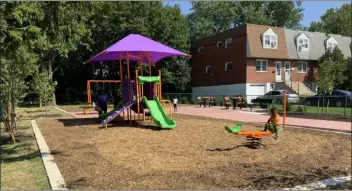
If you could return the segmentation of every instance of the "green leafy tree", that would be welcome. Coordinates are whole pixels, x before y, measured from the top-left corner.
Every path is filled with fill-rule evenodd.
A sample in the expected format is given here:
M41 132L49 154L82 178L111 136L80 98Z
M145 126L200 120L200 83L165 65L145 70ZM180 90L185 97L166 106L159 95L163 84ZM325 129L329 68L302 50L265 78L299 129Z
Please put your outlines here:
M190 87L191 77L191 68L189 65L188 61L184 59L175 59L172 61L166 62L165 66L162 70L162 75L163 86L165 85L169 86L169 89L174 90L177 92L181 92L186 90Z
M321 16L321 21L319 22L312 22L309 30L315 32L323 32L327 33L338 34L348 36L352 36L352 21L351 23L352 17L352 5L349 3L345 3L347 4L343 4L340 8L333 9L333 8L327 10L325 14Z
M24 97L28 91L28 86L25 80L27 76L31 76L35 68L35 65L38 60L38 56L34 51L35 45L37 41L40 30L36 25L42 17L42 13L38 7L38 3L18 2L0 2L0 9L2 9L0 15L0 23L2 23L2 27L0 27L0 31L1 35L0 52L0 98L3 102L3 108L5 115L5 120L9 131L15 143L14 132L16 128L16 107Z
M64 2L50 1L48 2L40 2L41 8L44 12L44 19L39 25L43 32L39 42L41 46L39 50L41 57L41 62L47 63L43 67L47 68L49 77L53 81L55 72L63 65L59 62L61 58L67 58L69 53L76 50L79 45L84 46L88 46L87 42L89 41L90 31L88 28L88 23L90 8L90 2ZM53 105L56 105L56 99L54 92L52 101Z
M331 82L326 85L324 85L330 87L330 83L332 84L333 88L339 87L347 78L348 76L345 75L346 71L348 71L348 61L344 56L340 49L337 47L332 50L327 50L325 54L319 59L318 64L318 82L320 81L326 83L324 82L328 81L323 78L329 78L327 79L332 81ZM332 89L325 89L321 87L325 86L321 83L320 82L319 86L323 91L327 93L331 92ZM325 71L329 72L331 73L327 76ZM322 70L323 74L319 73L322 72L319 70Z
M335 82L334 67L336 66L334 61L332 60L324 60L320 62L319 61L318 77L317 81L317 85L318 85L320 90L325 93L329 93L333 91L335 85L334 80Z
M52 99L53 98L52 96L55 90L56 82L52 82L50 78L49 79L48 71L46 70L42 70L44 71L39 72L38 71L34 77L34 82L33 87L34 85L34 91L38 94L45 106L45 111L47 116L47 106Z
M299 23L303 17L303 10L300 2L286 1L263 1L251 2L247 1L241 2L207 2L195 1L191 3L193 12L188 16L190 28L191 38L192 41L196 40L233 27L249 23L289 28L293 28L295 29L300 27Z

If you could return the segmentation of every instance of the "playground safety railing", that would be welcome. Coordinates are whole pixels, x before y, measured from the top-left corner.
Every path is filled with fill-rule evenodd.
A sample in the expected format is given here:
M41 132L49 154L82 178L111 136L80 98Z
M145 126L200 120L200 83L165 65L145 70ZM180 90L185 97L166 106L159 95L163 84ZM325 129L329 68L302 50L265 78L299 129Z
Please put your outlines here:
M167 110L167 107L168 105L170 118L172 121L172 102L171 104L170 100L161 100L162 106L163 106L165 111Z

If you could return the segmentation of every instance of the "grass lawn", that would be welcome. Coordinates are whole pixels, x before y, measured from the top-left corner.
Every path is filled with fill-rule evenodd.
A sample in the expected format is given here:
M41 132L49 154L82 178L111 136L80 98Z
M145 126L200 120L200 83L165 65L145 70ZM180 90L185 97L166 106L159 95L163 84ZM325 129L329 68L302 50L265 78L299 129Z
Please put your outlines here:
M3 125L1 127L1 157L2 161L1 164L1 190L51 190L50 185L46 173L44 165L42 161L36 141L30 121L31 119L67 117L65 114L53 108L49 108L48 116L45 116L45 112L40 112L38 108L22 108L18 110L20 116L21 115L18 125L18 130L15 135L16 137L17 143L13 144L7 133L4 132Z
M177 125L176 129L170 130L157 130L154 124L147 122L145 127L138 128L124 124L110 124L108 129L102 128L97 119L38 119L38 124L50 149L54 152L55 160L67 184L70 189L212 189L280 189L313 182L336 176L344 176L351 173L351 135L333 133L303 129L287 128L276 142L271 136L263 137L264 148L256 150L245 147L246 138L227 133L224 129L225 125L233 124L233 121L206 118L174 114ZM247 125L244 130L262 130L262 125ZM76 108L72 107L72 111Z
M328 114L343 115L345 114L345 110L347 116L351 116L352 112L352 108L345 108L333 107L329 107L328 110ZM317 114L317 113L321 114L322 112L322 107L310 106L305 106L305 110L304 112L308 113ZM273 106L274 106L280 110L283 110L282 105L274 104ZM292 110L290 111L297 111L298 105L292 105ZM299 106L303 109L304 109L304 106L303 105ZM326 112L326 108L324 108L324 115ZM270 109L272 106L269 106Z

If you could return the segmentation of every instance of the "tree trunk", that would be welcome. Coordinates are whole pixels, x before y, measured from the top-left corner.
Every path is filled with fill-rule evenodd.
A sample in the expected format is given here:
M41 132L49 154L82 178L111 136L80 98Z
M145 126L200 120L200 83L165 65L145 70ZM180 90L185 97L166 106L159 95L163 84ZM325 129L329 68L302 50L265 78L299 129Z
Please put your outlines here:
M11 91L9 91L8 104L7 119L8 129L11 137L13 141L13 143L16 143L15 136L13 131L14 127L14 124L15 120L13 120L14 115L13 114L13 107L14 109L11 93Z
M42 111L42 99L40 95L39 97L39 103L40 111Z
M47 115L47 104L45 102L45 107L46 117Z
M49 66L48 73L49 71L49 77L52 83L53 81L53 62L55 61L51 60L50 60L48 64ZM52 105L55 106L56 106L56 100L55 91L52 96Z

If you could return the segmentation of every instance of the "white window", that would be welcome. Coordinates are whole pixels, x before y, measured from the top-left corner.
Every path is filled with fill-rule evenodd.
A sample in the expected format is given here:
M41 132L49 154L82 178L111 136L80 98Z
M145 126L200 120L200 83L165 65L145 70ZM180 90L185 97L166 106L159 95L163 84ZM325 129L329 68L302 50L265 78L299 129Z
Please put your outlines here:
M309 51L309 40L308 36L305 35L307 34L301 33L297 38L297 50L300 51Z
M256 60L256 72L265 72L267 71L268 63L267 65L268 61L266 60Z
M336 47L337 47L338 44L336 40L333 36L332 36L328 38L326 42L326 49L328 50L332 50Z
M202 46L200 47L198 47L198 52L203 52L204 47Z
M222 41L218 41L217 44L217 48L223 47L222 46Z
M228 62L226 63L225 64L225 71L232 71L233 66L232 63L233 62Z
M275 35L264 35L264 48L271 48L276 49L277 47L277 36Z
M207 67L206 65L206 72L205 70L206 74L210 74L210 68L212 68L208 65Z
M276 33L270 28L262 34L263 48L276 49L277 49L278 43L278 39Z
M274 83L270 83L270 89L273 90L275 89L275 84Z
M307 73L307 62L298 62L298 73Z
M298 46L300 51L309 51L309 40L307 39L298 39Z
M226 39L225 42L225 48L228 48L232 46L232 38L228 39Z

